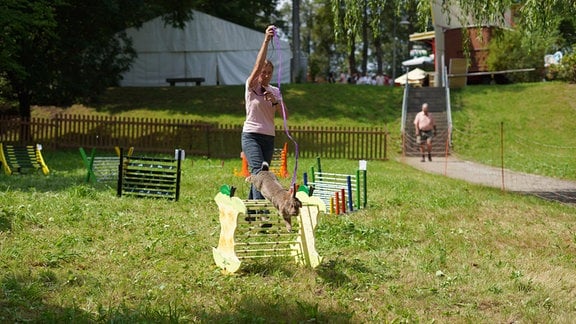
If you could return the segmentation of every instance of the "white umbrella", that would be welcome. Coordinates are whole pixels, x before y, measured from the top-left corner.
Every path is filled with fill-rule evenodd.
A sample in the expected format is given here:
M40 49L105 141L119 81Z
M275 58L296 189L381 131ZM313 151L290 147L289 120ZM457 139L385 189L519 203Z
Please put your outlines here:
M421 69L417 68L416 68L401 76L400 76L395 79L395 83L401 84L405 84L407 80L409 84L421 83L422 80L427 76L427 72Z

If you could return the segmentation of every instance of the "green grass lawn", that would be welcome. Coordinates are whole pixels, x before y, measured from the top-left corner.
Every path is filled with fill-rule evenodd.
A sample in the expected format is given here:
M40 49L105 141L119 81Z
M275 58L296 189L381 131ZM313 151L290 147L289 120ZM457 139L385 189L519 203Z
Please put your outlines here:
M571 134L576 128L576 121L571 117L576 111L576 84L549 83L521 84L498 87L489 86L479 87L469 87L453 95L454 125L454 150L460 156L487 164L500 166L501 155L504 155L506 167L525 172L575 180L576 176L576 142Z
M316 231L316 249L324 259L317 269L302 268L290 260L263 260L246 262L234 276L222 273L213 261L211 249L218 244L219 230L218 209L213 199L222 183L237 186L239 197L247 197L248 185L233 172L241 167L241 159L219 160L188 156L183 165L181 196L179 202L125 197L117 198L114 184L84 184L85 174L78 151L44 151L44 157L52 171L50 175L0 176L0 322L66 322L275 323L378 323L389 322L492 323L515 322L546 323L571 323L576 316L576 231L574 207L424 173L394 161L368 161L368 208L344 216L322 215ZM506 138L522 135L530 125L530 145L521 150L555 167L537 169L549 172L563 168L552 158L542 156L543 149L533 148L536 142L561 147L572 147L570 130L576 129L567 114L574 110L572 85L550 84L472 87L453 93L455 129L465 135L455 138L456 153L482 162L488 150L498 152L500 125L504 121ZM290 123L387 125L394 141L399 141L399 89L336 85L290 85L283 92L291 113ZM241 87L179 87L156 89L112 89L99 105L70 107L69 112L113 114L149 113L160 118L172 116L218 120L228 123L242 120ZM355 171L359 161L321 160L326 172L346 173ZM299 159L298 179L317 162L312 159ZM568 178L574 178L574 161L565 161ZM513 167L520 169L526 167L520 158ZM294 166L294 158L289 159L289 172ZM553 93L564 95L552 100Z
M241 164L240 160L217 161L188 157L184 164L181 197L178 202L115 196L115 186L83 184L84 171L76 151L46 153L46 159L53 162L51 175L0 176L0 320L4 322L24 321L47 322L282 322L287 323L313 321L334 323L439 321L444 322L568 322L576 313L573 292L575 288L576 241L573 208L531 197L506 193L420 172L393 161L368 161L368 208L348 215L321 217L316 233L316 248L324 260L316 270L300 267L291 260L247 261L236 275L225 275L214 264L211 249L219 243L218 209L213 199L222 183L237 186L239 197L246 197L248 188L243 179L232 175ZM325 171L347 172L357 167L357 161L324 160L322 164ZM303 159L299 161L301 173L315 165L316 161Z
M576 109L576 85L553 82L528 84L472 86L452 91L453 128L453 152L464 158L500 167L503 153L505 167L519 171L576 180L576 145L572 133L576 128L576 121L571 117ZM384 126L390 131L388 155L392 159L399 155L401 147L400 123L401 115L402 88L337 84L290 84L281 87L289 114L288 126L301 126L318 125L330 127L351 126L361 127ZM200 87L130 88L111 88L100 102L63 108L48 108L34 109L34 116L48 117L58 112L77 114L96 114L133 117L189 119L237 125L242 124L245 115L242 86L204 86ZM278 117L277 124L282 126L282 120Z

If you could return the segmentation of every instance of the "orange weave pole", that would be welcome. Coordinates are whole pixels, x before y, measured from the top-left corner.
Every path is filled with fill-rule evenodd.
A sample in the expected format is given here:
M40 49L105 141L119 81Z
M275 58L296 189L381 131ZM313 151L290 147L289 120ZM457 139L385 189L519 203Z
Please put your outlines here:
M234 171L234 175L237 176L249 177L250 173L248 165L248 162L243 152L241 153L242 161L242 170L239 172L238 173L235 167Z
M289 175L287 169L287 160L288 148L288 144L286 143L284 143L283 149L281 154L281 158L280 175L283 178L287 178Z
M250 170L249 172L248 162L244 154L242 156L242 169L241 174L245 177L251 176L250 175Z

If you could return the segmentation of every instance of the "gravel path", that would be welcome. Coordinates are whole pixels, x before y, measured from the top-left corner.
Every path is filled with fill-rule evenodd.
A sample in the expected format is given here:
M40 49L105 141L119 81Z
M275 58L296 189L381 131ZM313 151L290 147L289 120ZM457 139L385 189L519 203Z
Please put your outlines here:
M461 160L455 157L451 156L447 158L441 157L434 157L432 162L421 162L419 157L403 157L398 160L420 170L432 173L435 173L481 185L493 187L508 191L519 192L536 195L545 199L553 200L572 205L576 207L576 181L570 181L523 173L484 165L468 161Z

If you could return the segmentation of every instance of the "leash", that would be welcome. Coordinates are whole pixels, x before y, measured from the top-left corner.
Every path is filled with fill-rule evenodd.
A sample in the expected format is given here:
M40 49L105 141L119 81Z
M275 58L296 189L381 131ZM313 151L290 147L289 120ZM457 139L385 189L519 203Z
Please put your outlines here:
M297 176L298 163L299 151L298 144L291 135L288 129L287 122L286 112L286 108L283 99L281 103L283 122L284 130L287 137L294 143L295 149L295 161L291 183L291 188L295 187ZM278 36L275 31L274 36L275 46L277 50L279 63L278 62L277 86L280 92L280 90L282 71L282 54L280 50L280 41ZM296 192L294 190L294 195Z

